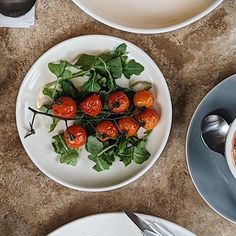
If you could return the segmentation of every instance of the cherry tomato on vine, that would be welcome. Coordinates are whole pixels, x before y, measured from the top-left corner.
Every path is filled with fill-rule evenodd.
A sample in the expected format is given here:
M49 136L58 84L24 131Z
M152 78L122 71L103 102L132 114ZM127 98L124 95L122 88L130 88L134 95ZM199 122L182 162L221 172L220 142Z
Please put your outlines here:
M115 124L111 121L101 121L96 128L96 136L103 142L105 142L112 138L117 138L118 136L118 129Z
M152 92L145 90L141 90L143 91L138 91L135 93L133 101L135 106L138 107L144 107L151 108L154 104L155 99L154 98L154 94L153 96Z
M125 93L121 91L118 91L111 94L108 99L108 104L111 111L115 113L122 113L128 110L129 106L130 106L130 102L128 97Z
M137 118L140 123L141 126L148 130L152 130L158 123L159 121L159 117L157 113L154 109L146 108L145 110L141 111L139 112L141 113L139 113Z
M124 133L129 137L134 136L138 133L137 132L140 127L140 126L134 119L130 118L126 117L128 118L123 118L119 119L118 124L119 130Z
M100 95L96 93L93 93L93 94L89 96L84 100L80 103L80 107L81 111L90 116L95 117L100 114L103 106L103 103Z
M76 149L80 148L82 146L86 143L87 139L87 135L86 130L82 127L78 125L73 125L69 127L68 126L68 130L67 128L64 133L64 137L66 144L69 148Z
M53 115L55 115L64 118L71 118L75 117L77 111L77 107L76 103L72 98L63 96L57 99L52 106L52 111Z

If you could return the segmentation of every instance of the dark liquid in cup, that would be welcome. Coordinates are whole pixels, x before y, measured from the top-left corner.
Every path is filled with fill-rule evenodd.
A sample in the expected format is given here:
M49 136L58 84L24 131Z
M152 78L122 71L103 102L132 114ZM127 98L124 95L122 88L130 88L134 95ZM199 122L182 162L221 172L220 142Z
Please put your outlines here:
M0 13L7 16L13 17L17 17L23 15L29 11L33 6L35 4L36 0L0 0Z

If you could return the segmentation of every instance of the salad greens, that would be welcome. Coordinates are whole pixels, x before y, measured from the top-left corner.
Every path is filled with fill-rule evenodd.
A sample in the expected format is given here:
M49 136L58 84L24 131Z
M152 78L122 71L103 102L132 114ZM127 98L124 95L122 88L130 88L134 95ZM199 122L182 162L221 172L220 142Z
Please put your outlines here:
M55 99L61 95L60 86L65 90L65 85L63 86L64 82L68 83L72 79L86 76L89 77L88 81L83 84L81 88L82 91L93 92L98 92L102 91L106 93L109 93L118 89L119 87L115 80L121 78L123 74L127 79L130 79L132 75L139 75L143 72L144 68L141 64L137 62L133 59L129 61L126 50L128 45L122 44L113 51L101 54L97 56L84 54L80 55L74 65L65 60L61 60L59 64L49 63L48 68L58 79L54 82L50 83L45 86L43 91L44 95L48 96L53 99Z
M145 89L151 89L151 84L147 82L131 82L129 88L122 88L115 82L123 76L128 79L135 75L139 75L143 72L144 67L133 59L129 60L127 53L127 44L120 44L114 51L108 52L98 55L94 55L82 54L74 64L62 59L59 63L48 63L49 70L56 76L56 80L44 86L42 93L51 98L52 102L41 107L39 111L29 108L34 114L31 124L31 131L25 136L28 136L34 133L33 125L36 114L46 115L52 117L52 122L48 131L51 132L55 129L60 120L64 120L67 128L67 121L72 120L77 124L83 126L86 130L88 137L85 147L89 154L88 158L96 164L92 167L98 172L108 170L117 157L126 167L133 161L137 164L141 164L149 158L150 154L146 148L147 138L151 132L146 132L142 138L136 137L127 137L121 133L116 139L112 139L106 142L101 142L96 136L96 127L99 122L103 120L111 120L117 125L116 120L125 117L135 117L137 111L132 103L128 111L121 114L114 114L109 110L107 98L110 93L118 90L126 93L132 102L135 92L134 87L141 83ZM61 118L52 114L52 106L55 100L62 96L67 96L73 98L78 104L88 95L95 92L99 93L104 103L101 114L95 117L89 117L84 114L78 109L76 116L72 119ZM60 163L63 163L75 166L77 163L79 155L77 150L69 148L66 144L63 133L59 133L53 137L52 145L55 152L60 156ZM73 78L78 79L85 76L89 79L80 86L82 87L76 88L72 81Z

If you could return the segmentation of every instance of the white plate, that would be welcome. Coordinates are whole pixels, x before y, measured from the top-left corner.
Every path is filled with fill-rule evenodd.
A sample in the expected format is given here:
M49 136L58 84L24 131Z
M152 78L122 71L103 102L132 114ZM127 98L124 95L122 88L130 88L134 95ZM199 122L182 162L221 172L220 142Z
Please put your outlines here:
M83 236L142 236L139 230L129 218L125 214L121 213L105 213L103 214L99 214L86 217L76 220L59 228L48 235L49 236L78 236L76 235ZM196 235L180 226L166 220L161 219L157 217L141 214L137 214L145 220L152 222L155 222L159 224L170 232L176 236L196 236Z
M112 27L129 32L150 34L153 33L159 33L172 31L190 24L206 15L217 7L224 0L128 0L108 0L73 0L74 3L87 13L99 21Z
M27 153L38 168L48 176L59 183L71 188L84 191L105 191L121 187L133 181L142 175L153 165L160 155L167 141L171 127L172 111L169 91L164 78L157 66L148 55L144 53L141 49L130 43L121 39L108 36L96 35L78 37L67 40L53 47L38 59L28 72L20 88L17 100L16 111L17 128L23 145ZM145 71L141 75L132 78L146 80L152 82L158 103L158 107L161 111L161 117L159 125L153 131L148 141L147 148L152 154L148 161L141 165L133 164L126 168L117 160L109 170L99 173L92 169L94 163L87 158L87 153L84 149L79 156L81 156L76 167L60 164L57 156L54 152L51 143L51 137L59 132L64 126L58 128L50 135L47 130L52 119L44 116L37 116L35 126L36 134L24 139L24 137L29 127L29 122L32 118L32 113L27 108L30 106L35 108L40 91L45 84L56 79L48 69L48 63L57 61L61 59L65 59L72 62L82 53L99 53L112 50L117 46L124 42L128 45L129 56L141 63L145 67ZM128 80L122 78L119 83L124 86L128 86Z

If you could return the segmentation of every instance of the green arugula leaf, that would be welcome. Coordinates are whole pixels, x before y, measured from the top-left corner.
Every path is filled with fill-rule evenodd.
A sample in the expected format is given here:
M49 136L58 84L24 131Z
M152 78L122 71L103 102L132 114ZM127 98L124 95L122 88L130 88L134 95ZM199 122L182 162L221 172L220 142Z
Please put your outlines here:
M137 62L133 59L131 60L125 65L123 69L123 73L127 79L131 79L129 78L133 75L139 75L144 71L144 67L139 63Z
M54 149L55 152L59 154L63 154L68 149L66 145L62 134L59 134L52 137L53 140L52 145Z
M42 106L38 109L42 112L49 112L47 113L51 114L51 111L52 105L44 105Z
M117 57L111 60L112 61L107 62L107 67L109 70L111 74L114 78L121 78L122 74L122 63L120 57Z
M93 169L97 171L98 172L105 171L103 170L108 170L110 168L111 164L109 163L104 159L103 160L103 156L99 156L99 157L95 155L91 154L87 157L92 161L95 162L95 166L94 164Z
M121 58L122 65L125 66L128 59L128 56L123 56L119 57Z
M132 161L133 156L133 152L134 148L133 147L129 147L128 149L127 145L128 147L128 140L124 138L118 143L117 149L116 147L116 152L115 154L121 159L119 160L123 162L125 166L128 166Z
M104 147L102 142L97 139L97 138L93 136L89 136L86 144L85 147L88 152L95 156L101 152L102 151Z
M57 78L61 77L61 76L65 70L65 69L67 65L65 61L62 61L58 64L50 63L48 65L49 70L54 74L55 74Z
M52 98L54 89L52 88L44 88L42 92L43 94L50 97L51 98Z
M105 53L98 56L98 57L102 59L105 63L113 59L114 57L115 56L111 53Z
M103 78L100 78L98 83L99 83L100 86L105 88L107 85L107 80L109 80L105 77L101 77Z
M125 54L126 52L127 46L124 42L123 44L121 44L116 48L114 53L115 53L116 56L121 56Z
M62 92L58 90L53 89L55 88L51 88L45 87L42 92L44 95L48 96L53 99L57 99L58 98L61 96L62 96ZM53 91L55 90L55 92Z
M98 57L95 62L94 64L94 68L97 73L103 77L107 77L106 78L108 77L107 66L106 68L106 63L102 58Z
M110 166L106 161L101 158L97 158L96 164L94 167L93 165L93 169L97 171L98 172L105 171L103 170L107 170L111 167Z
M70 149L69 150L61 155L60 159L60 163L63 163L68 164L74 166L77 164L78 158L78 152L76 150Z
M99 141L95 136L89 136L85 148L91 154L87 157L91 160L96 163L94 167L92 168L99 172L106 170L108 170L114 160L114 158L113 149L106 151L108 152L103 152L104 150L104 143Z
M69 164L74 166L76 165L78 160L78 156L79 156L77 151L73 149L68 148L64 140L64 138L63 133L53 136L53 140L52 145L56 153L60 154L60 163L62 163Z
M129 143L133 146L137 146L139 144L140 140L138 137L134 136L129 138Z
M140 85L141 85L143 90L150 90L152 87L152 83L151 83L147 81L139 81L133 82L135 81L131 80L129 86L131 89L132 89L137 86Z
M120 156L120 161L122 161L126 167L130 164L131 164L133 157L134 147L129 147L126 151L126 152L121 155L123 156Z
M127 139L124 137L122 137L118 144L116 148L116 155L119 156L121 154L125 153L127 146Z
M141 139L145 140L150 136L153 130L146 130L144 133L144 137Z
M93 66L95 62L96 58L96 56L84 54L83 54L79 57L78 61L75 64L75 65L80 66L81 66L81 69L86 71L90 70Z
M115 158L114 149L112 149L108 151L103 153L101 156L102 159L106 161L109 165L113 165L112 164L115 160Z
M101 88L101 87L98 80L96 76L96 74L94 71L92 75L91 73L91 77L81 86L82 90L90 92L99 92Z
M60 120L61 119L56 118L52 118L52 122L50 126L49 133L53 131L56 127Z
M110 92L117 90L118 88L117 83L116 85L115 79L111 77L111 78L107 80L107 88L108 88Z
M152 155L147 151L146 146L146 141L144 141L142 140L138 145L134 147L133 159L137 164L141 164L147 160L148 160L148 158Z
M61 76L63 79L69 79L73 77L73 75L71 71L69 70L64 70L64 71Z
M75 99L77 98L77 94L78 92L77 90L71 81L67 80L63 80L61 81L60 82L61 88L63 92L63 95L68 96Z
M118 86L115 81L115 78L112 74L116 76L120 76L122 75L122 70L120 75L119 68L117 71L116 65L118 65L117 62L112 60L112 61L108 63L111 63L106 65L106 64L102 59L98 58L96 62L94 67L96 70L96 71L101 77L105 77L106 79L105 81L104 78L102 82L103 82L102 86L103 86L105 91L110 91L108 92L115 91L118 87ZM110 65L110 69L109 67ZM104 84L105 83L107 84Z

